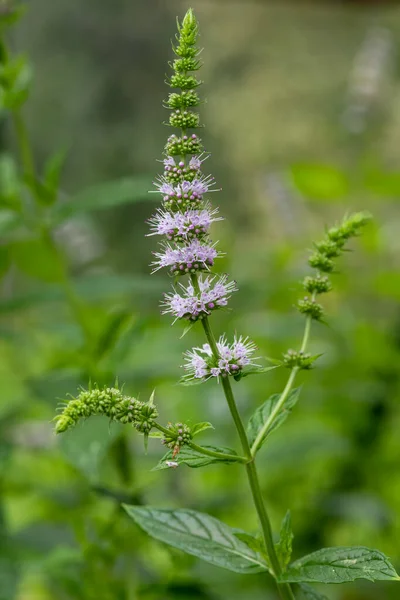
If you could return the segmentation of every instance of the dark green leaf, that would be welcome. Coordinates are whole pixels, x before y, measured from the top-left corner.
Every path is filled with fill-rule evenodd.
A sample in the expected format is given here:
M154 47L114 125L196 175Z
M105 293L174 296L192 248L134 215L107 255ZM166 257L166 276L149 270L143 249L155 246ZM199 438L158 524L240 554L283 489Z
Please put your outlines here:
M165 454L156 467L152 469L153 471L171 468L168 462L174 462L178 465L184 464L192 468L197 468L220 462L227 463L236 462L229 459L224 460L216 457L207 456L187 446L183 446L179 453L174 458L172 450ZM228 448L205 445L204 448L212 451L234 455L236 454L234 450Z
M399 580L399 577L386 556L379 551L363 547L334 547L319 550L292 563L289 568L281 577L281 581L293 582L322 583L344 583L363 578L371 581L384 580Z
M93 186L71 197L64 203L54 207L53 217L55 222L60 222L75 215L90 211L111 208L120 205L149 199L148 191L151 187L151 180L147 177L137 177L121 179L115 181L107 182Z
M257 409L250 419L247 429L247 433L250 445L254 443L259 433L270 418L281 397L281 394L274 394L262 405ZM301 389L300 387L291 391L279 412L276 415L271 422L259 444L259 448L269 435L284 422L297 402Z
M213 517L206 514L186 509L176 510L158 509L150 507L129 506L125 505L124 507L130 517L145 531L153 537L174 547L204 560L212 564L235 572L248 574L268 570L267 565L262 555L254 551L236 537L236 533L244 533L239 530L233 529Z
M291 525L291 514L288 510L282 522L280 533L280 538L279 543L275 544L276 548L276 552L280 563L283 570L286 570L287 565L289 564L292 552L292 547L293 535Z
M343 197L349 192L349 183L346 174L339 170L331 166L322 164L296 164L291 169L291 174L295 185L302 194L309 198L320 200L331 200Z
M306 584L299 584L300 594L298 597L298 600L328 600L328 598L324 595L318 592L308 585Z

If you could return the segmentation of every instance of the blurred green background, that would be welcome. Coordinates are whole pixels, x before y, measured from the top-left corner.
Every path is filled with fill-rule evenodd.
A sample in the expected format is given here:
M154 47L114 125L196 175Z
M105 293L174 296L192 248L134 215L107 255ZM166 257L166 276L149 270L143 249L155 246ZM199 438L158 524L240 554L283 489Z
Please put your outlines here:
M43 174L49 158L61 150L67 154L57 204L41 215L43 230L32 217L29 193L17 180L18 151L9 112L0 110L0 600L64 600L277 599L275 589L264 575L242 577L207 565L146 537L120 509L121 501L192 508L213 514L228 524L255 532L257 525L241 466L150 472L164 452L154 440L146 457L139 436L97 417L56 440L51 424L58 402L90 380L111 384L117 376L127 392L146 400L154 388L163 420L211 420L216 430L204 435L203 442L238 446L220 389L211 383L194 388L177 387L183 350L204 341L197 327L180 340L182 328L159 314L158 302L171 283L164 274L149 275L155 238L146 238L146 222L156 207L157 197L146 194L156 174L168 130L161 125L167 114L161 105L168 92L164 82L177 15L185 14L187 2L146 0L30 0L28 12L7 38L12 53L28 55L34 74L29 100L22 110L32 142L37 170ZM204 143L213 156L205 163L223 189L211 198L227 219L214 227L213 235L226 255L218 264L236 280L241 291L231 299L232 312L214 314L213 323L216 333L237 331L254 339L263 355L279 357L288 347L297 347L305 323L292 307L300 291L299 281L306 272L307 249L327 224L339 219L349 210L371 210L375 222L342 260L333 291L325 300L328 326L314 325L311 351L323 354L315 370L305 375L301 401L289 420L260 452L259 461L263 489L276 531L288 507L292 510L295 558L327 545L364 545L381 549L400 568L400 307L400 149L399 6L369 3L192 0L201 27L203 96ZM282 389L287 374L279 369L234 385L241 411L246 419L260 402ZM331 600L398 600L398 585L359 583L326 589ZM15 208L21 200L24 217Z

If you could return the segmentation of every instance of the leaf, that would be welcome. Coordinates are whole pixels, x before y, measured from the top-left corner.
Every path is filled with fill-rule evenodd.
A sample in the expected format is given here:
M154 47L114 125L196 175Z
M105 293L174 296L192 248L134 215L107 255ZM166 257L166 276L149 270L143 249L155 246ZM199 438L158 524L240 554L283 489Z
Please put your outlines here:
M43 239L29 239L13 243L10 246L13 260L21 271L30 276L48 282L61 282L63 275L61 265L57 257Z
M330 583L344 583L363 578L371 581L386 580L396 580L400 579L387 557L379 551L360 546L361 547L335 547L322 549L304 557L292 563L287 571L280 577L280 581L289 582Z
M292 552L292 547L293 535L291 525L291 514L288 510L282 522L280 533L280 538L279 543L275 544L276 550L277 555L280 563L283 570L286 570L287 565L289 564Z
M11 258L9 250L7 246L1 246L0 244L0 280L7 272L11 262Z
M200 422L191 427L191 432L193 436L197 435L205 430L210 429L214 429L213 425L211 423L207 422Z
M239 381L246 376L264 373L277 368L283 363L281 363L273 366L264 367L260 366L254 366L244 367L242 371L233 377L237 381Z
M92 186L87 189L80 192L68 199L65 203L54 206L53 216L54 222L60 222L75 215L90 211L111 208L119 205L146 200L148 200L148 191L151 186L151 180L147 177L136 177L120 179Z
M186 509L173 510L124 505L125 509L130 517L145 531L151 536L178 549L202 559L214 565L239 573L249 574L269 570L262 555L254 551L236 537L236 533L245 533L231 528L215 518L203 513Z
M258 537L245 533L240 532L233 535L243 542L251 549L256 552L260 553L264 557L267 563L267 558L265 548L264 542L263 542L262 538Z
M152 471L162 470L170 468L167 463L173 461L179 465L184 464L192 468L198 468L219 462L228 463L237 462L228 458L225 460L215 457L207 456L187 446L183 446L179 453L174 458L172 450L165 454L156 467L153 468ZM204 448L212 451L234 455L236 454L234 450L228 448L205 445Z
M254 443L258 434L271 416L282 394L274 394L262 405L258 407L250 419L247 429L247 433L250 445ZM259 444L259 448L263 444L267 437L284 422L297 402L301 388L299 387L290 392L284 404L271 423Z
M306 584L299 584L300 591L300 595L297 600L328 600L328 598L324 595L318 592L308 585Z
M121 433L123 426L114 422L112 426L107 419L101 416L91 417L91 418L84 422L67 431L61 436L59 436L58 441L61 451L67 460L86 476L90 482L94 483L98 481L100 465L105 457L110 446Z
M307 197L319 200L333 200L347 195L349 188L349 183L346 174L332 166L321 164L298 164L291 167L291 173L293 181L298 190Z

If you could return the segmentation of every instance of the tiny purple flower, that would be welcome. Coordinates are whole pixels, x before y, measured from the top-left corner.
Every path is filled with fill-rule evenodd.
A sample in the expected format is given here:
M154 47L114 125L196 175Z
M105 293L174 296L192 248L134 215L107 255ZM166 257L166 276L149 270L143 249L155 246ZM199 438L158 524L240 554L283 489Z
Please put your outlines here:
M245 366L252 365L256 365L251 360L256 348L255 344L248 338L238 337L234 337L233 343L228 344L225 336L221 336L217 344L218 356L214 356L209 345L205 344L201 348L197 347L189 351L184 354L186 362L183 366L187 373L184 377L186 380L199 379L207 380L211 377L215 377L233 375L238 375Z
M208 232L211 225L214 222L222 220L222 217L215 217L218 213L218 209L211 210L210 206L206 206L203 210L188 210L183 213L172 213L159 209L155 215L149 221L152 232L148 235L165 235L169 241L183 242L191 239L195 237L201 238Z
M219 253L215 250L214 245L200 242L198 239L195 239L186 246L178 247L173 247L167 244L163 248L163 252L154 253L156 259L153 263L153 273L164 267L169 267L171 274L178 275L197 272L203 270L208 270L214 263L215 258L219 257Z
M203 318L212 312L212 310L226 306L231 294L237 290L235 282L228 282L228 278L226 274L215 281L217 277L207 277L203 278L199 276L198 281L200 292L197 294L191 282L186 287L181 284L178 284L182 291L181 294L177 292L165 295L165 299L162 305L163 309L161 314L166 314L170 313L175 317L174 322L178 319L186 319L193 322Z

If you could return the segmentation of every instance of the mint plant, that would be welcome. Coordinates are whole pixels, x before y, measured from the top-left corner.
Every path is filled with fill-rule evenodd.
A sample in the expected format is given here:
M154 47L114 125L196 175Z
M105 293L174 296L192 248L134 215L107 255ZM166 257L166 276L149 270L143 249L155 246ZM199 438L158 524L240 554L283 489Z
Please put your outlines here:
M260 535L254 535L226 525L210 515L187 509L169 510L146 506L125 505L126 512L142 529L155 538L215 565L239 573L249 574L264 571L274 578L281 598L287 600L298 598L321 600L325 597L308 585L315 583L345 583L363 578L371 581L400 579L386 556L379 551L362 546L322 548L291 563L293 539L290 511L284 516L278 538L274 535L260 486L256 463L257 454L273 432L285 422L299 399L301 389L294 384L300 371L311 369L318 357L308 352L312 321L323 321L325 311L318 298L332 289L330 275L335 271L337 258L344 252L350 239L357 236L370 219L369 214L362 212L348 215L338 224L328 229L322 239L316 242L308 263L313 272L302 281L305 295L297 301L297 309L305 318L304 334L298 349L289 349L280 360L269 360L269 366L264 366L256 353L256 345L244 335L214 337L210 316L227 306L230 297L238 289L226 274L213 274L214 266L221 253L209 236L212 223L221 219L218 210L211 205L208 195L216 190L214 178L203 173L203 164L208 157L196 132L200 126L200 117L196 110L200 103L196 73L199 69L198 22L190 8L182 21L178 23L177 43L173 48L176 57L171 65L173 73L168 83L173 90L166 101L166 108L170 111L168 125L179 130L168 137L165 147L164 170L155 183L156 191L162 195L162 206L150 221L150 235L166 238L154 255L153 272L166 268L175 282L173 291L166 294L161 304L161 312L185 324L184 335L194 326L204 329L205 343L186 352L181 383L187 386L214 381L221 386L241 444L241 453L216 445L199 445L196 437L211 426L209 422L163 424L159 422L153 394L147 403L125 394L119 386L103 387L94 384L65 403L56 419L55 432L62 433L81 420L97 414L105 415L111 420L131 425L143 435L146 447L150 437L160 438L167 450L156 469L173 469L183 465L196 468L215 463L240 463L246 471L253 504L258 516ZM236 404L233 387L246 376L264 373L273 368L287 368L289 373L286 385L281 393L274 394L258 407L245 426Z

